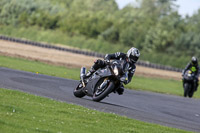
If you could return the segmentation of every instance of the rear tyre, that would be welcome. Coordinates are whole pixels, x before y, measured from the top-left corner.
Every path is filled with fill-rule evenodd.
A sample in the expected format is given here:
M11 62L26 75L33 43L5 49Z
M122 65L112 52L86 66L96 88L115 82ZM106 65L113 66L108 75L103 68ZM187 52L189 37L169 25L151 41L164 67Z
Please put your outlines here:
M95 92L93 96L93 101L94 101L98 102L102 100L111 93L114 88L114 83L111 81L110 80L104 88L97 89L99 88L97 87L101 87L99 86L105 81L100 80L100 82L98 82L96 87L95 88Z
M83 91L83 88L82 83L79 83L77 87L75 88L73 92L74 96L79 97L77 98L81 98L85 96L86 95Z

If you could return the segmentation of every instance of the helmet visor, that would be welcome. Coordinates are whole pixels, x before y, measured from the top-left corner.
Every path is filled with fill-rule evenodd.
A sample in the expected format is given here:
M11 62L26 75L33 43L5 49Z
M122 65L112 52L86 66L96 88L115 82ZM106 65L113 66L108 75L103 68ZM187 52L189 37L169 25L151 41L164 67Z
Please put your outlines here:
M136 56L130 55L130 57L129 57L131 61L132 62L136 63L138 59L138 57Z
M196 65L197 63L197 61L196 60L192 60L192 64Z

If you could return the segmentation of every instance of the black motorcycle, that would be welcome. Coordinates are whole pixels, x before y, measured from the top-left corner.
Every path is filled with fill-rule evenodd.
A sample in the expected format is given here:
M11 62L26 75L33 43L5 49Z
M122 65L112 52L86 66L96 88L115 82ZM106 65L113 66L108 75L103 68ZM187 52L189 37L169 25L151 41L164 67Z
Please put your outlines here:
M183 81L184 93L184 97L188 97L187 96L191 98L192 98L193 94L195 90L195 85L196 81L194 80L196 80L194 72L190 71L192 70L188 70L184 73L183 77Z
M99 102L111 93L116 91L119 87L121 83L125 83L128 79L128 73L129 63L123 60L114 60L114 61L107 63L106 67L99 69L95 72L89 77L85 78L86 70L86 68L82 67L81 69L80 78L81 78L80 82L76 88L74 90L74 96L81 98L85 96L86 95L92 97L92 100L95 101Z

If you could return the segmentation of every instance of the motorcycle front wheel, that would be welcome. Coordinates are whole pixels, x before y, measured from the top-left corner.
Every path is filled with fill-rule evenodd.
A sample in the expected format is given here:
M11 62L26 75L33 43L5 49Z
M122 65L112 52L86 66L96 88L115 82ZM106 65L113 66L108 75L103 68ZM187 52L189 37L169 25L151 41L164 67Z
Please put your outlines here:
M191 98L192 98L192 97L194 93L194 89L190 89L190 91L188 93L188 97Z
M188 83L184 83L184 97L187 97L189 89L189 84Z
M106 79L102 80L100 80L97 84L95 88L95 91L93 95L93 101L94 101L98 102L102 100L111 93L114 88L114 82L110 81L109 80L106 84L105 81L106 83Z

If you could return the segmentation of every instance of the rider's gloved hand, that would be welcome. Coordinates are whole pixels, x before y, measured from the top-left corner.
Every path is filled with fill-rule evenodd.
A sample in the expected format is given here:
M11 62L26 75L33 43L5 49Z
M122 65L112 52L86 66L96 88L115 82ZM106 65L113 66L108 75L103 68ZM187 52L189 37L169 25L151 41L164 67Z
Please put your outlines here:
M128 82L127 79L124 83L125 85L129 83Z
M108 64L110 63L110 60L106 59L105 58L105 63Z

